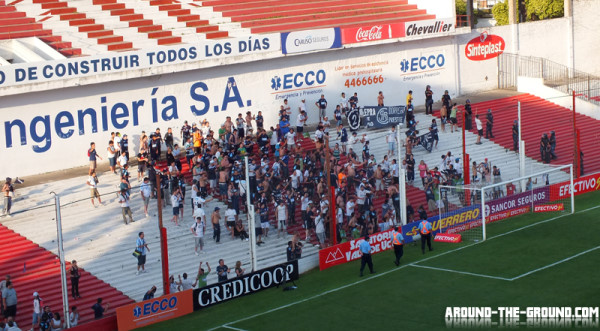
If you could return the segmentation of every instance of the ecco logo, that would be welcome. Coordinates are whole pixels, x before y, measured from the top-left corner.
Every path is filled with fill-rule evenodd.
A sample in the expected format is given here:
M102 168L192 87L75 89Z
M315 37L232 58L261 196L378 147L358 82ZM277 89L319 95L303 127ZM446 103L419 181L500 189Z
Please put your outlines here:
M326 72L322 69L315 72L313 71L309 71L305 73L300 72L293 74L287 74L282 77L276 76L271 79L271 88L276 91L281 90L279 89L285 90L295 88L300 88L306 86L312 86L316 84L323 84L326 80Z
M169 309L176 307L177 303L177 297L167 298L154 300L146 303L141 307L136 306L133 311L134 316L137 318Z
M400 63L402 73L403 72L413 72L430 69L439 68L443 67L445 63L445 58L443 54L439 54L437 55L433 55L417 57L414 57L410 59L403 59Z

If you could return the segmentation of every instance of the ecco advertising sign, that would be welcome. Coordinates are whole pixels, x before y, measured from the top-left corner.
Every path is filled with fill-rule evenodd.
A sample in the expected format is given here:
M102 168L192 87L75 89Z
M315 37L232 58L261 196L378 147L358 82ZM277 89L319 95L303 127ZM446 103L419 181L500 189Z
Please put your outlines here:
M209 307L209 306L253 293L282 284L288 281L297 280L299 276L298 269L298 260L287 262L222 282L201 288L193 290L194 304L193 302L194 311Z
M297 53L329 49L342 47L340 28L326 28L328 29L323 29L300 31L281 33L281 46L283 54Z
M162 296L148 300L123 306L116 308L118 329L121 331L131 330L163 321L183 316L192 312L192 290L188 290L168 295Z

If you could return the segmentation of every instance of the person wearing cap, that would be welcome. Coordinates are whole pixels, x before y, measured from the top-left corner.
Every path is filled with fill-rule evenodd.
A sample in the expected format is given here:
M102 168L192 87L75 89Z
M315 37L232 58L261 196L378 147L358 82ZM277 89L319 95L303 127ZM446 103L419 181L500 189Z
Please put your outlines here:
M6 180L3 186L2 191L4 195L4 200L3 215L10 217L11 217L10 212L12 205L12 199L14 195L14 188L12 184L12 178L6 176Z
M81 276L76 260L73 260L72 263L71 267L69 270L71 282L71 286L72 288L71 290L73 298L74 299L82 298L81 297L79 293L79 280Z
M220 229L221 231L220 225L220 221L221 217L220 213L220 209L219 207L215 207L213 212L211 216L211 221L213 228L213 238L216 242L218 245L220 242Z
M448 90L445 90L441 100L443 104L443 105L446 109L450 109L451 104L451 100L452 101L450 96Z
M33 295L34 300L33 301L32 325L31 331L32 330L34 330L37 326L38 328L41 318L42 311L41 307L41 303L42 299L40 297L38 292L34 292Z
M489 109L487 110L486 121L486 139L493 138L494 138L492 131L493 125L493 120L494 122L492 111L493 110Z
M372 248L369 242L369 237L368 235L363 238L365 239L361 241L359 245L359 253L361 257L360 277L364 276L363 275L363 273L366 263L369 267L369 269L371 274L375 273L373 266L372 258L371 254L372 252Z

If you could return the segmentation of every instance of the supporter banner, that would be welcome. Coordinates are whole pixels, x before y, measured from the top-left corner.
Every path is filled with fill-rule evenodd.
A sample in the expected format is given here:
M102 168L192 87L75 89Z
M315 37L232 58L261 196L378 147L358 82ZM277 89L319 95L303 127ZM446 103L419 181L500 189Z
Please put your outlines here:
M462 242L462 236L459 234L436 234L434 240L436 242L454 243L458 243Z
M353 240L319 250L319 264L320 270L323 270L333 266L349 262L355 260L360 259L359 246L364 239L360 237L360 239ZM391 248L391 234L392 230L380 232L369 236L369 242L373 249L374 254Z
M489 35L487 31L480 34L480 36L473 39L468 42L465 46L465 55L469 60L476 61L481 61L491 59L496 57L503 53L505 48L505 42L503 38L499 36L495 35Z
M425 148L427 151L431 152L433 147L433 142L434 142L432 133L430 132L427 133L422 135L418 137L418 144Z
M406 110L405 106L392 106L388 107L386 106L382 107L378 106L366 106L359 109L360 114L361 125L367 128L382 128L389 127L404 123Z
M279 34L265 34L255 38L242 37L219 40L205 40L199 43L171 46L158 46L148 49L126 52L113 52L101 55L79 57L62 60L0 66L0 87L90 76L119 72L134 69L152 68L158 66L189 63L213 59L278 51L282 48Z
M443 18L445 19L424 20L420 21L408 22L405 23L406 28L405 31L405 37L413 39L424 38L450 34L455 32L455 28L454 24L455 20L454 18Z
M279 285L289 281L296 280L299 278L298 265L298 261L294 260L257 271L235 278L198 289L193 290L193 309L195 311L226 301L239 297L255 293L259 291Z
M488 202L486 203L485 210L486 216L495 214L504 211L526 206L531 206L534 204L545 203L550 201L550 191L549 187L541 187L534 190L508 196Z
M404 28L404 23L394 23L392 24L381 24L377 25L348 28L343 28L341 33L342 35L342 44L348 44L365 42L389 39L400 38L405 37Z
M594 191L600 190L600 174L592 174L573 180L573 183L575 195L577 195ZM570 197L570 181L567 181L555 184L550 186L551 197L551 201L568 198Z
M116 308L118 328L121 331L127 331L179 317L193 312L192 297L192 289L148 300Z
M564 209L564 204L562 203L556 203L558 204L554 204L538 205L534 206L534 212L546 212L563 211Z
M342 46L342 42L340 28L333 28L289 32L281 33L281 48L283 54L297 53L336 48L340 48Z

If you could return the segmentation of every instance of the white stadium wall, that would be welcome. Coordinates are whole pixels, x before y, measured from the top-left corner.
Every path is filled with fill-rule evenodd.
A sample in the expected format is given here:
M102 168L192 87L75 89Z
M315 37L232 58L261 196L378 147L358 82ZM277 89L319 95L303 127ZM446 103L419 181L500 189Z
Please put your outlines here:
M574 45L575 50L574 59L574 64L575 68L582 71L596 76L600 76L600 42L600 20L598 16L600 12L600 1L596 0L573 0L573 7Z
M408 89L414 90L417 105L424 103L424 87L429 84L440 98L444 88L456 92L455 48L450 38L440 39L435 38L418 42L388 44L375 47L353 48L233 65L96 84L3 97L0 128L0 151L5 157L20 162L3 162L1 172L11 176L23 176L79 166L87 164L87 151L90 142L94 141L103 159L111 131L129 134L130 151L137 151L140 131L152 132L159 126L164 134L169 126L177 133L184 120L195 122L207 119L215 131L227 115L236 118L238 113L263 111L267 128L276 123L279 106L286 97L294 110L302 98L306 99L310 122L317 122L314 102L324 93L329 103L328 114L332 117L335 104L339 103L340 93L345 91L348 97L357 91L360 105L376 105L377 91L383 91L387 105L404 104ZM291 123L295 126L295 115Z

